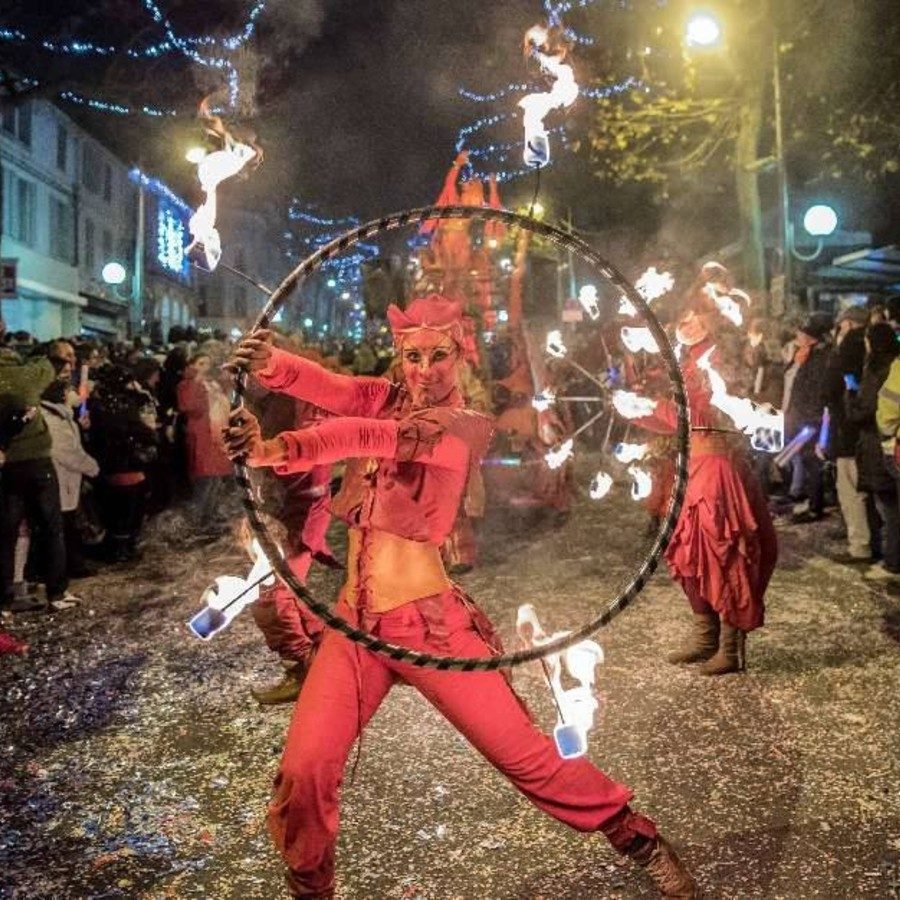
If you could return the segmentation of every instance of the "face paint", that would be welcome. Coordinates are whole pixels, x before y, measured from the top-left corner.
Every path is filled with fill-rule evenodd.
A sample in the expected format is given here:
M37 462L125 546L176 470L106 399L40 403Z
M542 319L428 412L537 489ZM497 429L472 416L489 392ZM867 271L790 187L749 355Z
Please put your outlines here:
M439 405L446 400L457 385L457 376L459 355L457 345L444 333L424 328L405 335L400 346L402 369L405 381L416 405Z

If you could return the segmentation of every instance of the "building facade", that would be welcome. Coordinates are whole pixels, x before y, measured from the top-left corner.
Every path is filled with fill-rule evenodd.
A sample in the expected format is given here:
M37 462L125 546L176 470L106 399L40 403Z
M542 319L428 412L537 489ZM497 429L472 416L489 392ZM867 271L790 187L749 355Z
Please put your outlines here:
M129 167L100 142L50 102L38 99L1 107L0 118L0 256L16 262L17 295L3 299L0 311L9 331L25 330L41 341L64 335L87 334L108 339L120 339L139 334L157 339L164 338L173 325L195 325L198 302L197 277L185 254L191 206L158 180ZM102 275L105 265L117 261L126 271L126 280L118 285L107 284Z

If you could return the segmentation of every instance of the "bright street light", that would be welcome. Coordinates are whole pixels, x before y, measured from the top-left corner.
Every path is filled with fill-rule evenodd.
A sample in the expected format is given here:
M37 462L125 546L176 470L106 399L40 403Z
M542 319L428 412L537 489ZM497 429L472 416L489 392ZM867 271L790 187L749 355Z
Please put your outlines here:
M686 42L690 46L704 47L708 48L717 45L721 38L721 29L717 20L711 15L707 13L696 13L689 19L686 30Z
M815 237L825 237L834 233L838 224L837 214L833 208L824 204L816 204L808 209L804 216L803 225L808 234Z
M116 286L121 285L126 280L127 274L125 267L121 263L113 261L105 264L100 275L106 284Z
M198 146L194 146L187 150L185 157L187 161L193 164L198 164L206 157L207 153L205 149Z

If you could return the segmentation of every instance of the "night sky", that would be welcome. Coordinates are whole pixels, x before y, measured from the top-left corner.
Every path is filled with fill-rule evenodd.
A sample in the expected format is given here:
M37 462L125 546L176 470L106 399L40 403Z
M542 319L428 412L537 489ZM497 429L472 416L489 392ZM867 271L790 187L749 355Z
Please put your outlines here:
M234 201L283 212L293 195L330 213L368 217L434 200L452 158L457 129L479 116L508 109L516 101L509 97L498 106L476 105L458 96L459 86L488 91L528 77L520 48L525 29L544 18L540 0L505 0L501 3L437 0L269 0L254 40L262 55L254 121L267 160L249 181L230 187ZM560 219L572 206L581 228L629 230L647 240L677 241L698 230L697 244L717 239L701 232L721 230L726 244L733 222L733 182L726 171L686 181L667 204L651 205L646 187L617 188L592 177L588 156L565 155L555 148L556 165L544 173L542 195L555 204L552 216ZM188 113L210 86L208 79L174 53L157 62L123 63L71 61L0 44L5 60L57 88L67 87L124 101L176 105ZM894 20L885 0L840 6L842 19L829 31L826 4L812 2L799 7L813 27L821 27L828 42L806 62L797 79L853 84L864 109L873 92L885 90L884 71L899 73L895 40L886 42L894 56L882 57L880 23ZM140 0L39 0L6 0L0 21L36 35L141 44L161 37ZM191 115L163 121L95 114L80 118L111 141L123 159L159 173L194 201L193 174L182 153L201 133ZM899 231L896 177L877 184L829 183L818 173L796 170L800 189L831 193L843 206L846 228L870 228L883 243ZM180 33L232 33L244 21L252 0L171 1L160 4ZM580 53L579 80L602 76L603 52ZM574 134L583 133L591 112L591 102L583 98L566 114ZM630 3L674 22L687 8L685 3ZM507 206L526 202L534 188L531 179L520 179L503 192ZM587 25L586 12L575 10L568 21L575 26ZM731 24L734 41L742 41L739 18ZM622 44L612 35L595 35L612 47ZM877 72L882 84L869 83Z

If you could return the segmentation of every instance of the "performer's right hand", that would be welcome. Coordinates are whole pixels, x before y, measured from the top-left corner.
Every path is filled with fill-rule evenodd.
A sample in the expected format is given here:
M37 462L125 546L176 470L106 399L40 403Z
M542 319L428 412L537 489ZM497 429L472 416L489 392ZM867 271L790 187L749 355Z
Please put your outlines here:
M257 329L244 337L234 349L231 357L225 367L228 371L236 372L240 370L252 372L261 370L267 367L271 358L273 349L273 333L266 329Z

